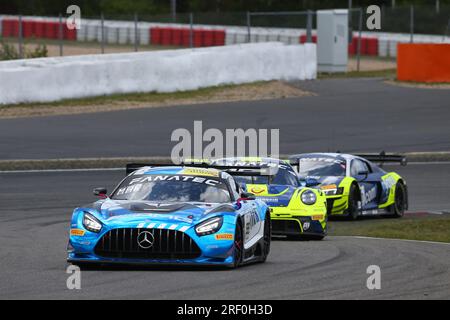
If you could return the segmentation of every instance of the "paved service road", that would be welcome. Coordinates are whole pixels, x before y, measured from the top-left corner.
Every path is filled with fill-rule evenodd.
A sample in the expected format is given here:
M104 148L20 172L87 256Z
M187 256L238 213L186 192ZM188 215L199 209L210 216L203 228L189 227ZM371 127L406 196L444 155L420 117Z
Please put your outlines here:
M171 132L178 128L186 128L192 131L194 120L203 120L203 128L217 128L223 130L227 128L280 128L280 153L285 154L302 152L339 150L343 152L366 151L378 152L384 150L391 152L418 151L450 151L450 90L417 89L388 85L374 78L368 79L333 79L301 82L293 84L316 93L317 96L289 99L211 104L164 108L154 108L82 115L44 117L22 119L0 119L0 159L27 159L128 156L168 156L175 143L170 141Z
M102 298L185 299L278 299L343 298L355 299L368 298L392 299L401 298L450 298L450 245L378 239L363 239L347 237L329 237L320 242L274 241L268 263L248 266L237 270L222 270L169 268L89 270L82 272L82 289L78 291L66 289L65 263L69 221L73 207L95 200L90 191L97 186L105 186L111 189L125 173L121 171L92 171L88 172L28 173L0 173L0 239L2 246L0 253L0 299L25 298L63 298L98 299ZM411 197L411 210L446 210L448 204L450 164L431 165L411 165L403 168L392 166L393 170L401 172L409 182ZM370 265L379 265L382 271L382 289L370 291L366 287L366 268ZM422 188L421 183L434 185Z

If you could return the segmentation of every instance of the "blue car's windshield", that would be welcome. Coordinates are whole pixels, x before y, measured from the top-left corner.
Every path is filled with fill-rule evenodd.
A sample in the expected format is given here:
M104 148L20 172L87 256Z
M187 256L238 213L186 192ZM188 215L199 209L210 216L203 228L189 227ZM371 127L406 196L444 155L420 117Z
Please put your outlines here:
M231 201L230 194L226 185L223 181L206 177L202 177L183 175L132 175L123 181L120 186L116 189L111 198L117 200L139 200L165 202L195 202L218 203L225 203Z
M299 182L295 172L291 171L287 169L283 166L279 166L276 175L272 176L234 176L235 180L239 183L252 184L281 185L285 185L297 187L299 186Z

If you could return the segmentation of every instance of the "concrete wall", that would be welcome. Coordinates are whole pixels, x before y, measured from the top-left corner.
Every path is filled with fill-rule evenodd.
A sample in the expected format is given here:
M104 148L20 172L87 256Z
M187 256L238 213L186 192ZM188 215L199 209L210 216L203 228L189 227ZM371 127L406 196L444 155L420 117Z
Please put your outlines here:
M297 45L285 45L281 43L273 42L267 43L237 45L196 49L189 49L119 54L93 55L9 61L0 63L0 104L12 104L28 102L46 102L64 99L124 93L143 92L170 92L190 90L226 84L237 84L268 80L303 80L316 78L316 68L317 64L315 44Z

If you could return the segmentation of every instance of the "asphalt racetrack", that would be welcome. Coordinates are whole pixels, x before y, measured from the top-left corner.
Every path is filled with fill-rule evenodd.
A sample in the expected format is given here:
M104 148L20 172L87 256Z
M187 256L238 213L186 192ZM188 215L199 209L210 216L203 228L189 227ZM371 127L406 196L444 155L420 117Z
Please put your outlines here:
M216 128L222 130L229 128L253 128L280 129L280 154L321 151L334 151L349 152L362 151L379 152L383 150L389 152L450 151L450 90L408 88L386 84L380 79L332 79L300 82L292 84L317 94L313 96L288 99L210 104L176 107L154 108L90 114L13 119L0 119L0 159L31 159L97 157L168 156L176 142L170 142L171 132L179 127L193 131L193 120L203 120L203 129Z
M334 299L342 298L355 299L382 299L437 298L450 299L450 245L446 244L396 240L368 239L349 237L329 237L319 242L274 241L268 261L264 264L251 265L235 270L221 270L178 268L123 268L87 270L82 272L81 290L68 290L66 286L66 247L68 236L69 218L74 207L93 201L92 187L105 186L111 189L124 175L124 171L83 171L75 172L0 173L0 239L3 247L0 253L0 299L28 298L37 299L55 298L94 299L108 298L121 299ZM450 211L448 201L450 174L450 164L412 164L406 167L393 166L388 168L398 172L405 177L410 187L411 211ZM379 265L382 272L382 290L368 290L366 286L367 275L366 270L369 265Z

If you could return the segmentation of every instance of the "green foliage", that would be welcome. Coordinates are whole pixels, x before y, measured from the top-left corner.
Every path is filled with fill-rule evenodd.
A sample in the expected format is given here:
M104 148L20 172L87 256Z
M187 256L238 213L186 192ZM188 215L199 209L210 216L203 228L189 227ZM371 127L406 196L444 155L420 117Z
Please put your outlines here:
M19 54L16 48L12 45L7 43L1 42L0 43L0 60L10 60L19 59Z
M11 44L0 41L0 60L13 60L20 59L20 56L18 51L16 48L16 46ZM45 44L40 44L32 50L28 50L25 48L24 58L28 59L35 58L47 57L48 56L48 52L47 48Z
M34 50L26 52L26 58L39 58L46 57L48 56L48 52L47 48L45 44L39 44Z

